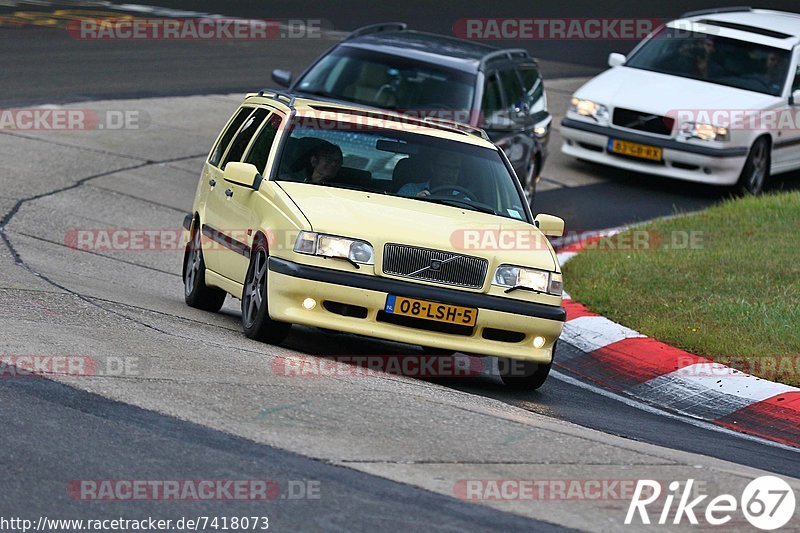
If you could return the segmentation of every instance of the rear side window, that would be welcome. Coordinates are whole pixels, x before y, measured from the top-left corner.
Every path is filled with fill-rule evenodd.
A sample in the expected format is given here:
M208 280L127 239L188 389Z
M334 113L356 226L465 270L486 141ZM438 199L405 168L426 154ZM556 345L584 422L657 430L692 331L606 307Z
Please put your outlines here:
M487 76L483 97L482 109L487 120L495 113L499 111L502 107L502 102L499 81L495 73Z
M258 134L248 155L245 162L252 164L258 169L260 173L264 174L265 169L268 157L281 123L281 116L273 114Z
M503 88L506 98L507 105L511 107L517 107L522 103L524 91L520 82L520 80L515 70L504 70L499 72Z
M269 111L260 107L254 111L241 126L240 130L234 139L220 167L224 170L227 163L231 161L237 162L241 160L249 143L264 120L268 116Z
M247 107L243 107L237 112L220 138L211 155L208 162L215 166L219 166L221 159L232 139L243 123L253 110L253 108Z
M793 85L793 91L798 90L800 90L800 64L798 64L797 68L796 66L796 71L794 80Z

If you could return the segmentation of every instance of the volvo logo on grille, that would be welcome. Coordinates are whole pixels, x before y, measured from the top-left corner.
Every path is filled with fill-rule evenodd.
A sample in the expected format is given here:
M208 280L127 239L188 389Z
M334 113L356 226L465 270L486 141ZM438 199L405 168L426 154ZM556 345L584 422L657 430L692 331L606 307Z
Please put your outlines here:
M442 261L441 260L437 260L433 259L435 260L431 260L430 266L430 270L433 271L438 271L440 270L442 265Z
M625 127L633 129L643 126L648 123L659 118L657 115L640 115L637 119L625 125Z

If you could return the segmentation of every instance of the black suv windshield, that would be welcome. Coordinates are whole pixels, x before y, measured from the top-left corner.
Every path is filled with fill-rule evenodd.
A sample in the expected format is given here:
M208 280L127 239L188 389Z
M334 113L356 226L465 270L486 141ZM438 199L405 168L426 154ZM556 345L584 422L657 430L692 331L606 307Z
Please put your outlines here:
M400 196L418 201L431 202L521 220L527 220L521 195L510 170L496 148L484 147L418 133L414 124L405 124L402 130L385 129L366 124L332 120L323 112L317 117L297 117L291 127L291 133L284 145L275 179L279 181L291 181L330 187L366 191L384 195Z
M340 46L316 64L296 85L295 90L312 95L323 96L375 107L406 111L418 110L422 112L445 110L470 111L473 102L475 75L431 64L414 61L398 56L379 53L347 46Z
M777 96L781 95L786 82L791 55L788 51L755 43L674 28L665 28L644 44L625 64L629 67L694 79L726 86Z

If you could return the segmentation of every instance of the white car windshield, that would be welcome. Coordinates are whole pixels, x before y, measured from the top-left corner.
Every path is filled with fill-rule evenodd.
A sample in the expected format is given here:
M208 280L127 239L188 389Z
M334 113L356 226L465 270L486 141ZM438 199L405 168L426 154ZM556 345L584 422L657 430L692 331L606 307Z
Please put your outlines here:
M645 43L624 65L628 67L699 80L721 85L777 96L781 95L786 83L791 56L789 51L754 43L704 33L690 32L683 29L665 28Z
M527 220L522 196L511 170L496 149L431 136L415 132L419 127L408 123L403 131L385 129L359 124L304 117L297 117L291 127L291 133L285 142L275 180L300 182L337 188L361 190L446 205L456 208L473 210L518 220Z

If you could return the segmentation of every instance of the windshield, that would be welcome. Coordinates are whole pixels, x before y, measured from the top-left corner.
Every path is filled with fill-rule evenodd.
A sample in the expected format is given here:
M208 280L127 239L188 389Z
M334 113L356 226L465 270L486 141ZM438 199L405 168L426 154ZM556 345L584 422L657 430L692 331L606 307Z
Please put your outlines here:
M298 83L295 90L381 108L406 111L411 110L433 111L446 110L470 110L472 105L475 79L474 75L396 56L378 53L345 46L341 46L320 61Z
M519 220L527 220L521 197L511 173L496 149L428 136L410 131L397 131L357 125L352 123L297 117L282 151L275 180L300 182L337 188L361 190L478 211Z
M649 40L626 62L625 66L704 81L717 84L776 96L780 96L787 80L790 52L769 46L712 35L673 28L665 28Z

